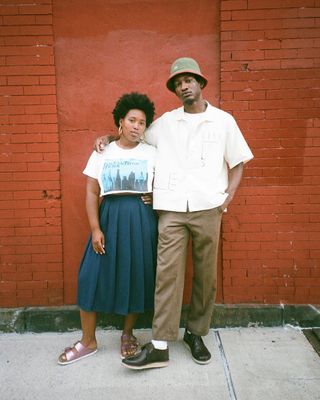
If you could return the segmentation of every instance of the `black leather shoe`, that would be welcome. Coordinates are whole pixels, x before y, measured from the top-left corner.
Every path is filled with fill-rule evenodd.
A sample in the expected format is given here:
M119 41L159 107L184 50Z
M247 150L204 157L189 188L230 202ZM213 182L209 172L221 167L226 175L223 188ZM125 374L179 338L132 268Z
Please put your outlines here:
M151 368L159 368L168 366L169 362L169 349L163 350L155 349L151 342L142 346L140 353L133 356L128 357L122 360L122 364L126 367L132 369L139 370Z
M201 336L193 335L195 334L190 333L186 330L183 338L184 342L191 352L193 360L197 363L200 364L206 364L210 363L211 359L211 355L209 351L203 342Z

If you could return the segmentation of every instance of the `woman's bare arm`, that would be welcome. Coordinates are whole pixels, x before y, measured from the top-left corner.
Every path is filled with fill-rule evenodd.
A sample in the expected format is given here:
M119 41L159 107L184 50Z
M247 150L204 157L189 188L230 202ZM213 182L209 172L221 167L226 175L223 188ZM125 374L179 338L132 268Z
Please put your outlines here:
M87 177L86 198L86 209L90 227L92 234L92 245L95 252L100 255L105 254L105 240L104 235L100 228L99 219L99 200L100 188L97 180L91 177Z

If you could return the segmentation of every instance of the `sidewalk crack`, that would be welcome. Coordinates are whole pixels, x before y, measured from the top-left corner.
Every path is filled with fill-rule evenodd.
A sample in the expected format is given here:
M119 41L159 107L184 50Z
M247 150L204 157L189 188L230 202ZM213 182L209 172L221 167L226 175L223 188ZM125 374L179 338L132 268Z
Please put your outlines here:
M220 331L214 331L215 337L217 341L218 345L219 352L223 363L224 371L227 383L228 391L230 400L237 400L237 397L232 378L231 373L227 359L224 350L221 338L219 332Z

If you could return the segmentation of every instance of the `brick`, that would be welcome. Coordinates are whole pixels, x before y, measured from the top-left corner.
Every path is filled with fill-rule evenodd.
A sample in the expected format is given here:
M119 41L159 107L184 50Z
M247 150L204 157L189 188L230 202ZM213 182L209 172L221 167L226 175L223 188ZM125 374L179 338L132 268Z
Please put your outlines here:
M33 124L31 125L26 125L26 132L29 133L42 133L40 134L47 133L56 133L58 132L58 128L56 124ZM46 135L41 135L44 137L46 137Z
M320 17L320 9L318 8L313 8L312 5L311 3L309 7L303 6L298 10L298 14L300 18L308 18L309 20L309 17L314 18Z
M15 291L17 287L17 283L14 281L0 281L0 293L2 293L6 291L11 291L11 292Z
M14 96L9 99L9 104L14 105L19 105L36 104L40 104L41 100L41 97L39 96Z
M55 105L28 105L26 106L25 107L25 113L28 114L48 114L50 113L55 114L57 110Z
M231 20L232 16L231 12L229 11L221 11L220 16L220 20L222 21Z
M299 57L299 49L269 49L271 50L266 50L264 51L264 55L266 59L294 59L298 57Z
M28 171L57 171L59 170L59 166L58 163L52 162L42 162L40 163L29 163L28 166Z
M19 298L25 299L29 299L30 297L30 300L33 296L33 291L31 290L17 290L16 294L17 298L18 302L19 300Z
M48 299L46 298L31 298L28 297L24 298L18 298L17 301L17 307L34 306L47 306L48 304Z
M18 161L25 162L40 162L44 160L44 158L43 153L28 153L30 152L22 154L20 153L18 153L12 154L11 161L14 162L20 162Z
M6 65L10 65L14 66L21 65L25 66L34 65L52 65L53 63L53 56L41 56L37 54L38 55L24 56L14 56L6 57Z
M48 143L58 143L59 141L59 135L56 133L50 133L46 134L42 134L42 141ZM59 161L57 160L45 160L48 161ZM53 130L57 130L57 126L56 128L55 126Z
M279 19L279 11L276 6L273 10L264 9L260 10L253 10L248 7L248 10L240 11L233 11L232 16L234 20L266 20ZM281 10L281 19L296 18L298 15L298 10L294 8L290 8Z
M300 28L311 28L315 27L315 22L313 18L308 18L298 17L300 18L288 19L284 20L283 23L283 28L295 29L295 28L299 29Z
M38 41L38 38L29 36L30 37L24 36L8 36L6 37L5 38L5 45L8 46L31 46L35 45ZM12 26L11 29L13 29Z
M1 7L1 14L2 16L9 15L14 15L18 14L18 7L14 7L13 5L7 6L3 5L3 1Z
M31 255L27 254L23 254L19 255L3 255L1 258L3 263L11 263L13 264L25 262L31 262ZM10 280L9 277L10 276L12 277L10 278L17 276L14 274L10 275L9 272L8 275L5 277L2 273L2 279L5 280ZM17 278L13 279L16 280L17 280ZM19 276L20 278L20 273Z
M1 4L10 4L11 6L16 5L18 6L22 4L28 4L33 5L35 4L35 1L33 0L24 0L23 3L21 3L21 0L1 0ZM41 0L41 4L51 4L52 0Z
M53 190L60 189L60 181L56 180L57 181L45 181L47 182L39 181L32 181L27 183L27 185L28 189L33 190L38 190L36 189L45 190Z
M62 280L63 278L63 274L60 272L50 272L46 271L44 272L33 272L33 277L34 281L38 281L55 280Z
M27 290L33 290L42 289L46 289L48 285L46 281L21 281L17 282L17 287L18 291Z
M42 135L40 134L17 134L13 136L12 137L12 143L28 143L41 142L42 140Z
M9 119L10 124L22 124L37 123L42 122L41 120L41 116L39 115L11 115L10 114Z
M34 25L32 26L20 26L20 33L21 35L30 36L43 36L48 35L48 36L52 35L53 31L52 30L52 26L40 25Z
M51 75L52 76L40 76L40 84L43 85L54 85L56 84L56 80L55 76Z
M17 26L26 25L31 25L35 24L35 17L33 16L13 15L9 15L11 16L4 16L3 19L3 25L19 25ZM2 6L1 8L1 14L2 12Z
M20 192L14 192L13 195L14 195L14 199L37 199L42 198L43 195L41 191L22 191Z
M14 46L2 46L0 49L0 55L11 56L35 55L44 56L52 56L53 54L53 50L52 46L50 46L40 47L35 45L33 46L16 46L12 45Z
M260 30L261 34L261 36L264 36L264 32L270 29L281 29L283 25L283 21L280 19L269 19L263 20L259 19L257 20L250 20L248 26L249 26L249 30Z
M27 95L51 95L56 93L56 89L55 86L51 85L42 85L38 86L24 86L23 91L24 94Z
M248 30L248 22L244 21L222 21L221 24L221 31L235 31Z
M222 1L221 4L221 10L232 10L247 9L247 0L232 0L230 1Z
M35 22L36 24L47 25L52 25L53 21L52 15L36 15L35 18Z
M17 153L26 152L26 145L24 144L3 144L5 145L0 145L0 151L4 153Z
M13 180L16 181L42 181L59 180L59 173L57 172L49 172L51 171L45 172L32 172L28 171L30 172L14 172L13 175Z
M28 144L27 147L27 151L30 152L37 152L35 153L42 152L53 152L57 153L59 150L59 148L57 144L55 143L44 143L40 144Z
M301 28L299 29L287 29L270 31L266 32L266 36L274 38L274 36L279 37L280 34L280 37L289 39L290 38L313 38L318 37L316 29L305 29ZM315 24L317 26L318 26L317 21L316 19Z
M56 112L51 114L41 114L41 121L42 123L51 124L56 124L58 121Z
M36 65L30 66L23 66L18 65L20 66L0 66L0 74L11 76L32 75L45 75L54 74L54 67L52 66L45 66L47 65L40 66Z
M46 217L61 217L61 209L59 208L52 208L50 209L46 209L45 211Z
M48 286L48 289L63 289L63 282L61 281L49 281L47 282Z
M261 31L259 30L252 31L248 30L242 30L236 31L231 31L232 34L231 39L231 40L240 41L248 40L252 41L256 40L261 40L261 38L263 35ZM278 39L278 37L274 38L277 39ZM265 34L264 32L264 36L266 36Z
M0 95L6 96L17 95L22 95L23 93L23 88L18 86L16 87L5 86L3 87L0 86Z
M12 163L2 163L1 166L1 170L2 172L7 171L26 171L27 169L27 167L25 163L14 163L10 162Z
M282 40L281 45L282 48L298 48L296 49L303 48L312 48L314 47L314 43L313 39L297 39L293 38L291 39L286 39Z
M248 0L248 9L262 9L260 8L266 9L270 8L277 9L281 9L279 10L278 11L279 15L282 15L282 8L305 7L311 7L315 4L313 0L281 0L281 3L277 0Z
M19 13L22 14L26 15L31 14L37 15L38 14L47 14L51 15L52 13L52 6L50 5L39 5L32 4L25 6L19 6Z
M315 66L314 63L313 59L309 59L308 58L304 59L286 60L282 60L281 63L281 67L282 69L297 68L312 68Z

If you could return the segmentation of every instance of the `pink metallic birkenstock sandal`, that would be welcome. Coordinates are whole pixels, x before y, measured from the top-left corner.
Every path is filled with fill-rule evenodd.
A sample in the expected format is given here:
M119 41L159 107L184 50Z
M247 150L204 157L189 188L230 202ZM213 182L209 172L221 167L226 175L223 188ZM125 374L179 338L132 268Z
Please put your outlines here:
M71 347L66 348L64 352L60 355L58 360L58 364L62 365L66 365L79 361L84 358L88 357L94 354L98 351L97 349L93 349L86 347L79 341L78 341Z

